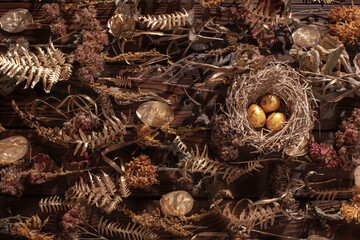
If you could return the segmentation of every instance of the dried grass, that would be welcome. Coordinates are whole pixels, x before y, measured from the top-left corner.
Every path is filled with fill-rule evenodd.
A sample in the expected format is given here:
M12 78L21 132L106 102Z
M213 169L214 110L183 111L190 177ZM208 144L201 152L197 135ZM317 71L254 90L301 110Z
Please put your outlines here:
M239 75L235 80L231 88L230 93L226 101L228 121L230 125L236 132L239 143L242 146L247 145L256 148L257 152L266 153L281 151L289 147L300 146L301 143L310 139L310 134L313 127L315 118L313 114L312 108L315 103L315 99L310 88L302 75L292 68L287 65L279 63L272 63L267 67L255 73L251 73L248 75ZM267 93L272 93L280 97L283 102L284 107L280 110L286 115L288 120L283 129L277 132L271 132L264 128L257 130L252 127L247 118L247 110L250 105L258 102L260 97Z

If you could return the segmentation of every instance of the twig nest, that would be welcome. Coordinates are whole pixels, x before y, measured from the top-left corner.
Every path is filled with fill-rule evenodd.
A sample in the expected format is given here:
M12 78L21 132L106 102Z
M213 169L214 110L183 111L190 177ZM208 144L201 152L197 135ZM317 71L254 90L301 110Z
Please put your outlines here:
M21 136L13 136L0 140L0 160L12 161L16 161L24 157L27 152L29 147L29 143L27 139L25 137Z
M167 215L176 216L180 217L183 216L191 211L193 207L194 200L190 194L188 192L180 190L181 191L176 191L168 193L165 195L163 195L160 201L160 204L162 212Z
M292 35L293 40L296 45L307 48L308 47L312 47L316 44L320 42L321 38L321 33L320 28L314 25L305 25L307 26L303 26L296 30Z
M315 99L313 95L310 87L301 74L294 69L287 65L282 63L274 63L254 74L250 74L248 77L238 76L231 87L229 95L226 101L227 106L228 124L236 133L237 143L241 146L250 146L256 148L258 152L264 153L277 152L307 143L311 136L311 132L315 118L313 115L312 107L315 103ZM248 113L247 109L253 104L259 102L260 98L267 94L272 94L278 96L281 102L279 112L283 113L280 123L282 128L276 131L272 131L264 128L258 129L254 128L248 119ZM285 118L286 124L283 124Z
M354 175L354 181L356 186L359 187L360 187L360 166L358 166L355 168Z
M174 115L173 111L169 105L163 102L157 101L149 101L140 105L137 110L136 113L139 119L145 124L151 127L159 127L167 125L171 123L174 119Z

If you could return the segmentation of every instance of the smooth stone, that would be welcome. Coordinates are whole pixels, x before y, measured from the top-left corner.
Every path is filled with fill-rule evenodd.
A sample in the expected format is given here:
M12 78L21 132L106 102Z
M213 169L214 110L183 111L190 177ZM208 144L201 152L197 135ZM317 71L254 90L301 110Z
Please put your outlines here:
M174 216L179 216L177 217L183 216L191 211L193 207L194 201L192 197L188 192L180 190L181 191L176 191L168 193L167 194L162 196L160 203L161 209L164 214Z
M307 48L308 47L312 47L316 44L320 42L321 38L321 33L320 28L314 25L305 25L307 26L303 26L296 30L292 35L293 40L296 45Z
M158 101L149 101L140 105L137 110L136 113L139 119L145 124L151 127L159 127L170 124L173 120L174 119L174 115L173 111L168 104Z
M7 138L0 140L0 160L12 161L16 161L24 157L26 154L30 145L28 141L25 137L21 136L12 136Z
M28 25L33 24L33 18L31 13L26 9L18 8L19 9L14 9L7 12L0 18L0 25L3 30L10 33L17 33L22 31L25 30Z

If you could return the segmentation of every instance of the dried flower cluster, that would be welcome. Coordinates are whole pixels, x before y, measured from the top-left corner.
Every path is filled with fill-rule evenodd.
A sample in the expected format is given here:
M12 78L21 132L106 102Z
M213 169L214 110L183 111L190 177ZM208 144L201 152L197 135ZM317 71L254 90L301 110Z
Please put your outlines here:
M57 169L57 167L53 160L51 159L49 155L42 153L38 153L34 158L34 163L32 168L36 171L32 173L31 174L29 180L30 184L40 184L45 182L51 180L51 178L47 178L40 173L49 172L50 172L56 169Z
M309 152L310 156L315 163L328 167L336 167L341 165L341 161L336 152L333 148L332 145L325 143L318 143L314 142L309 145Z
M72 135L79 133L80 128L83 132L92 131L96 130L100 125L99 119L97 116L93 115L87 116L83 113L80 113L75 116L71 119L63 124L63 128L66 133L71 136Z
M19 197L21 196L24 190L23 182L21 174L21 170L17 168L14 166L10 166L4 168L0 170L0 190L3 194L4 193Z
M156 167L151 163L151 159L147 156L143 154L138 157L134 158L131 162L127 163L126 162L126 167L125 178L127 182L131 187L136 188L146 188L155 184L159 184L159 181L157 180Z
M43 17L45 22L50 23L50 27L51 31L54 35L62 36L66 36L67 27L65 23L65 21L61 14L59 5L55 3L50 3L52 4L44 4L42 7L43 13Z
M75 51L75 57L74 59L80 63L81 67L78 71L78 75L81 80L87 82L93 82L95 78L98 78L102 72L104 68L104 61L100 53L108 43L108 37L105 30L101 27L100 23L96 18L96 9L89 7L91 8L84 8L80 13L76 15L79 24L83 26L80 36L80 44Z
M77 203L69 210L64 214L61 221L60 222L60 227L62 231L62 235L61 233L63 239L78 239L80 235L80 231L79 226L82 225L86 215L85 209L84 205L83 207L80 203Z
M212 121L212 125L211 140L212 145L217 151L218 156L225 161L233 161L237 159L239 155L239 151L238 149L240 146L237 139L236 134L231 128L229 123L225 120L228 118L224 115L216 115Z
M26 239L33 240L53 240L55 236L40 232L43 226L47 223L48 219L48 217L43 223L41 220L38 215L35 215L30 218L25 220L19 219L19 222L14 224L11 229L11 232L14 234L25 237Z
M194 228L188 218L180 218L166 215L162 215L160 209L157 208L150 214L146 212L140 213L142 214L137 214L131 213L130 216L134 222L146 228L156 230L160 230L168 232L176 236L180 236L185 237L193 235L193 232L188 229Z
M360 36L360 9L357 5L352 5L348 8L344 6L339 7L335 7L331 9L328 15L330 20L328 25L329 31L332 35L338 36L340 40L344 43L354 44L358 43L358 40Z
M351 116L341 122L339 129L336 133L336 146L339 150L337 152L343 164L345 169L352 169L353 164L359 164L360 162L359 132L360 126L360 109L358 108L353 110Z
M347 222L348 223L349 223L355 220L356 224L360 224L360 194L356 194L358 195L355 195L351 203L352 204L347 204L343 203L340 209L341 213Z

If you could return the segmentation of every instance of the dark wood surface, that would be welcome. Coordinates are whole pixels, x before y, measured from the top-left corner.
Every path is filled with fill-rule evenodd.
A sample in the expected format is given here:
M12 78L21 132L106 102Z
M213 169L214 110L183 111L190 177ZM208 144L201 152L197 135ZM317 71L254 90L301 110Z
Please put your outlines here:
M35 89L29 89L25 90L20 86L11 94L5 97L0 96L0 122L7 130L0 134L1 139L15 135L22 135L30 141L33 154L40 152L49 154L55 161L59 161L66 151L63 147L46 142L40 137L21 120L11 106L11 100L15 100L21 109L30 101L46 95L39 84ZM0 195L0 217L19 214L29 216L40 212L37 206L39 200L43 197L54 195L63 195L68 185L65 177L60 177L53 181L39 185L26 185L26 190L21 198ZM304 238L313 233L328 237L343 240L360 239L360 225L352 224L331 225L329 232L322 230L319 221L305 220L282 221L268 231L288 237ZM162 195L175 190L184 190L191 191L193 187L191 184L184 184L177 181L178 175L173 171L159 172L160 178L160 185L153 186L149 191L134 190L130 198L125 200L126 205L133 210L150 210L156 208ZM134 81L134 90L138 87L151 90L170 100L175 113L175 119L170 127L177 127L193 123L196 118L193 114L194 104L184 105L185 96L182 88L162 84L161 82L147 81ZM245 177L235 182L231 188L236 199L245 197L255 200L265 197L271 197L269 182L269 176L276 163L266 163L263 170L250 176ZM338 104L334 118L318 122L314 130L314 134L317 140L332 143L340 120L340 114L344 111L350 111L355 107L360 107L360 101L356 99L346 99ZM24 37L32 44L46 43L51 33L46 29L30 28L20 34L10 34L0 30L0 39L9 38L13 40ZM316 201L303 191L296 195L296 207L304 209L306 205L311 206L315 205L324 209L339 208L341 202L346 201L350 196L340 196L334 201ZM40 8L42 3L35 1L0 1L0 17L9 10L17 8L24 8L29 9L35 19L41 15ZM209 86L207 90L208 97L207 106L213 106L217 103L222 103L218 95L224 95L226 90L225 86ZM322 9L324 14L333 6L317 4L305 4L300 0L292 1L292 11ZM208 144L210 130L186 137L185 142L190 146ZM326 179L333 178L341 179L344 185L352 185L353 179L351 172L344 172L337 170L326 171ZM113 5L97 5L98 17L103 27L111 16L115 8ZM78 89L85 87L73 76L70 82L59 82L48 95L63 93L69 84ZM196 198L194 213L202 208L207 209L209 204L205 193L200 193ZM116 112L126 112L131 111L131 118L130 123L132 123L137 104L129 106L116 106ZM113 65L106 66L103 76L115 76L121 66ZM153 158L165 158L169 156L169 152L158 152L151 150L147 150ZM165 11L168 3L164 2L155 6L155 13L161 13ZM68 13L65 18L70 28L74 28L74 16ZM99 213L95 209L91 216L90 221L96 223L99 219ZM309 169L296 169L293 173L295 177L300 177L301 173L309 171ZM182 80L182 84L189 84L192 76L187 76ZM56 219L51 219L49 228L56 229ZM198 17L202 12L198 2L195 8ZM284 59L289 57L279 54L277 58ZM190 95L196 94L195 90L188 89ZM116 216L121 220L129 220L122 216ZM266 239L282 239L279 237L267 237ZM163 233L162 238L173 238ZM121 153L129 156L132 152ZM210 219L216 223L219 219ZM265 239L261 234L258 239ZM2 53L7 49L1 47ZM306 12L301 14L306 17ZM213 112L207 113L212 116Z

